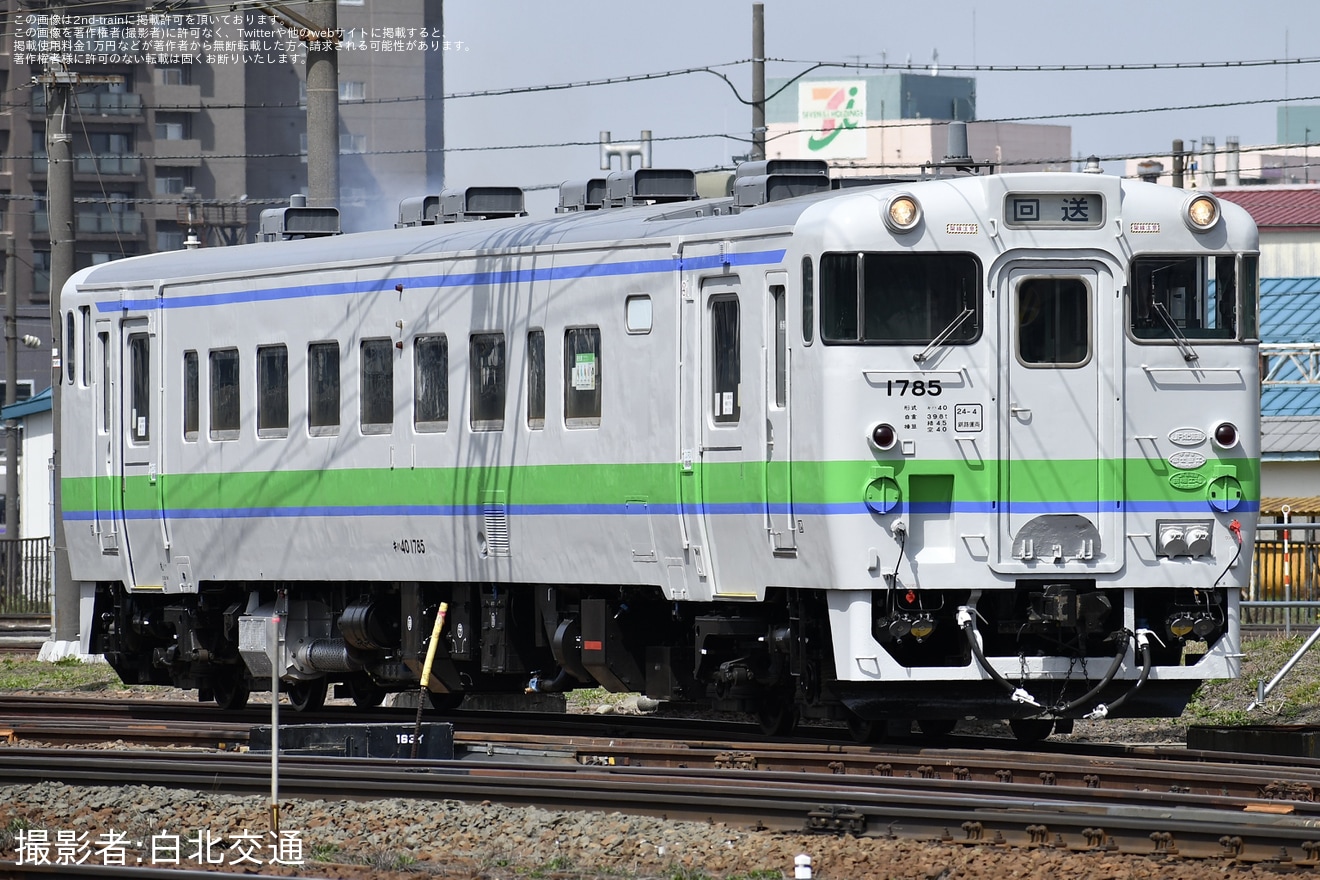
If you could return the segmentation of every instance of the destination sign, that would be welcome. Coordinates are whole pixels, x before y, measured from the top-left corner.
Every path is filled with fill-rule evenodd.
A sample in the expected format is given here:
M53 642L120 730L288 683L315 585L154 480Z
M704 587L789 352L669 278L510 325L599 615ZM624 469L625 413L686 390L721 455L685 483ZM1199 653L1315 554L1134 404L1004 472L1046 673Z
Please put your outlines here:
M1105 209L1103 195L1095 193L1009 193L1005 202L1005 225L1012 228L1066 229L1073 228L1092 229L1102 227L1105 221Z

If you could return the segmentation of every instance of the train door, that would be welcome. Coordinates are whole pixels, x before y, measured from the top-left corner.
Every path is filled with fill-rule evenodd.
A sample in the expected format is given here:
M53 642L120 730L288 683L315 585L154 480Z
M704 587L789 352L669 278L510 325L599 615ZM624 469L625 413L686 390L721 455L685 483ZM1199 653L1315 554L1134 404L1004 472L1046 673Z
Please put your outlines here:
M1001 358L1006 365L1006 386L1000 402L1004 436L998 566L1001 570L1046 572L1111 571L1121 563L1116 511L1118 488L1113 470L1117 446L1113 400L1120 365L1114 352L1117 300L1111 273L1098 263L1043 268L1035 265L1010 267L1000 284L1008 349Z
M700 409L701 510L709 540L708 555L714 574L713 592L717 595L752 595L756 590L747 577L762 551L766 482L761 469L764 427L757 363L760 324L754 302L742 298L736 276L721 276L703 279L699 290L701 355L703 403Z
M96 321L95 328L93 379L96 396L96 432L93 444L93 484L94 532L98 537L103 555L120 554L120 523L122 519L122 496L119 490L120 455L117 396L118 392L116 348L118 344L111 321Z
M161 419L159 344L153 317L124 319L120 325L120 378L117 402L122 414L118 435L121 470L121 526L129 559L129 572L134 587L141 589L165 589L168 540L162 504L160 463Z
M678 487L685 566L677 571L671 566L669 574L671 591L680 598L701 599L709 598L714 579L707 553L705 522L701 507L703 474L701 466L703 403L701 360L702 306L697 278L683 274L681 280L679 362L678 380L679 386L678 416L679 426L679 451Z
M765 426L765 485L766 521L772 551L775 555L790 556L796 553L796 529L793 508L792 466L791 375L787 328L787 273L774 272L767 275L766 325L763 345L766 411Z

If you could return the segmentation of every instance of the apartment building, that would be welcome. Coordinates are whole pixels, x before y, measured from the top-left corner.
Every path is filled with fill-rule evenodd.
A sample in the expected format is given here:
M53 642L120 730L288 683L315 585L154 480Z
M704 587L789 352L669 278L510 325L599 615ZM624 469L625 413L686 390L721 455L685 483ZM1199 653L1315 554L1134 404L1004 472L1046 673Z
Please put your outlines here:
M40 78L60 66L78 76L66 129L73 135L76 268L128 256L184 247L190 236L207 248L253 240L260 209L307 190L305 89L307 48L299 33L299 17L323 0L288 5L286 18L278 2L265 7L276 15L191 0L166 4L72 0L48 4L0 0L0 157L0 233L16 239L20 332L49 338L50 238L47 208L47 91ZM340 102L340 207L345 231L390 226L401 197L439 191L443 181L443 0L337 0L336 13L345 37L338 50ZM20 375L37 392L49 384L49 351L26 349L21 352Z

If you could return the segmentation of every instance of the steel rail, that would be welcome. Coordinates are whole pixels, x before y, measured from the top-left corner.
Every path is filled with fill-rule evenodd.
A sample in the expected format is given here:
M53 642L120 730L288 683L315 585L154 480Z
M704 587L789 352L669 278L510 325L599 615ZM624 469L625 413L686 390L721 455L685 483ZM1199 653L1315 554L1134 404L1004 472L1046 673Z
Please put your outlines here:
M783 829L803 829L986 845L1051 846L1086 851L1229 858L1239 862L1267 862L1284 854L1295 866L1320 865L1320 816L1301 805L1161 792L1077 791L1039 784L1006 786L987 783L770 773L711 773L696 770L515 764L283 757L282 788L288 795L322 799L365 798L457 799L565 809L613 810L672 818L722 821ZM143 785L256 794L268 784L268 762L260 756L208 753L99 752L93 755L51 750L0 749L0 779L9 784L76 779L78 784Z

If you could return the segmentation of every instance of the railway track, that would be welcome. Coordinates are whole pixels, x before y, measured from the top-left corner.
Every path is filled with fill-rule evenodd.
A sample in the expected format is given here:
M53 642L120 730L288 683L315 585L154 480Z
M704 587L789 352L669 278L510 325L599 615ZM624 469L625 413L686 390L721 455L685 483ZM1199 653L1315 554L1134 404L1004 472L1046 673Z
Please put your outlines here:
M575 810L616 811L775 829L943 841L951 845L1010 846L1228 860L1237 864L1276 863L1282 855L1292 868L1320 866L1320 800L1314 787L1320 763L1312 759L1269 759L1159 747L1053 745L1044 750L1023 752L952 737L939 749L908 742L873 748L822 740L769 742L726 738L705 724L704 735L657 733L656 718L611 718L605 723L591 716L554 719L554 726L576 724L576 731L535 735L507 730L510 718L484 724L475 712L456 719L457 760L444 762L281 756L281 789L291 796L320 799L393 797L495 802ZM217 723L212 709L179 703L81 700L55 702L63 717L39 718L45 700L5 698L0 703L14 746L0 750L0 784L20 784L77 779L79 784L114 786L141 784L254 794L269 789L268 757L219 751L245 741L248 722L265 723L261 712ZM75 715L95 713L100 737L131 741L138 737L194 747L189 751L31 749L23 745L39 731L87 743L96 733Z
M280 761L281 790L289 797L337 799L352 791L353 798L488 801L547 809L615 811L681 820L716 821L783 831L800 830L945 842L952 845L1008 846L1229 860L1237 864L1277 863L1282 856L1294 868L1320 868L1320 805L1168 792L1066 789L1038 783L1010 784L974 781L659 767L590 766L500 761L413 762L392 760L285 756ZM0 780L9 785L73 778L81 785L155 785L181 789L256 794L270 789L269 761L264 755L223 753L97 752L13 748L0 750Z

